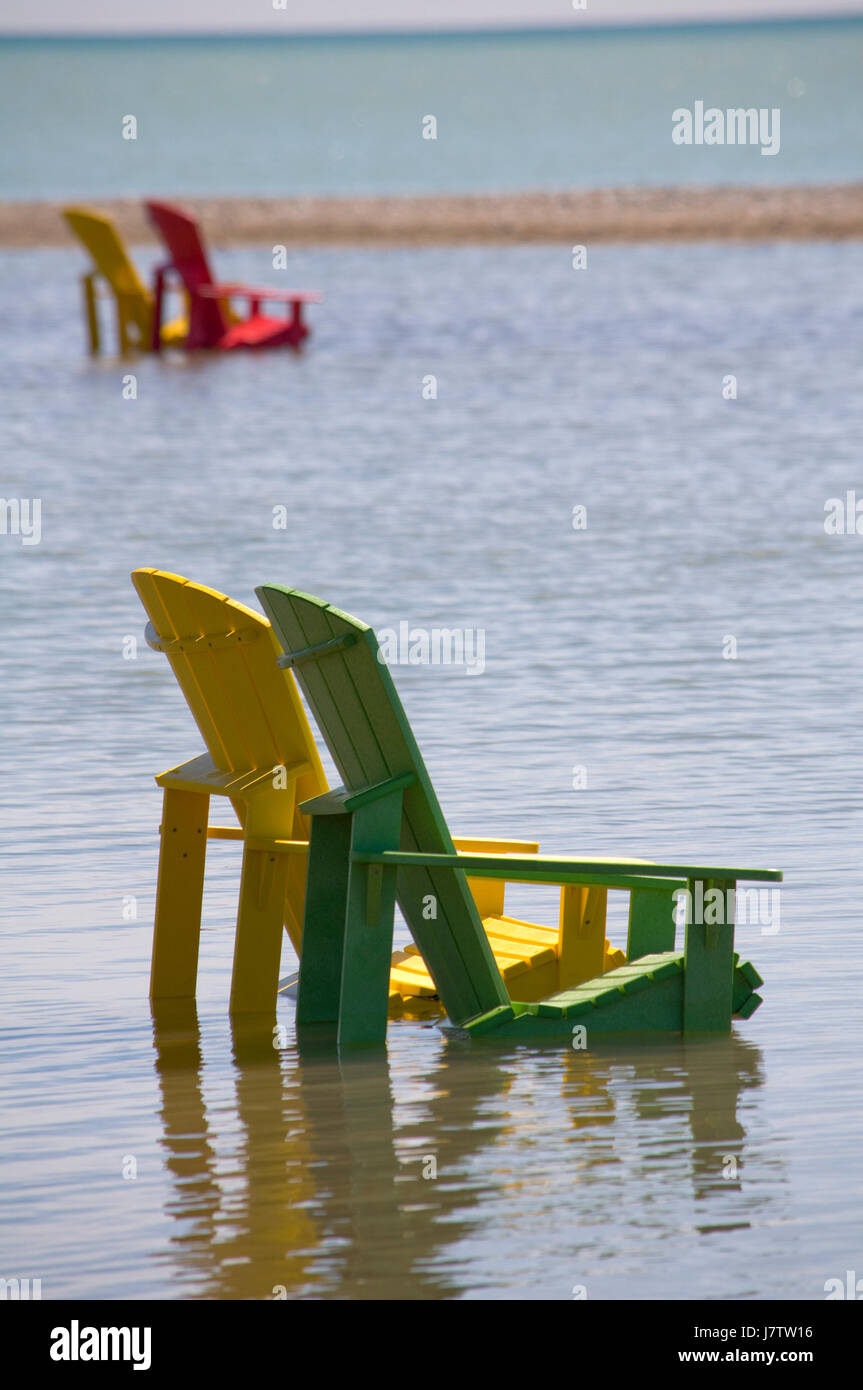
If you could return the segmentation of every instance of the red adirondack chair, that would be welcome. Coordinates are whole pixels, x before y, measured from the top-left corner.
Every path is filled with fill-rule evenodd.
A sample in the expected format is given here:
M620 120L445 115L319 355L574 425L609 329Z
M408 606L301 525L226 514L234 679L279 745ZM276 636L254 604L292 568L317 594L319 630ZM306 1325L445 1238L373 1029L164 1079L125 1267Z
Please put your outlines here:
M287 345L297 348L310 331L303 319L303 304L321 300L318 292L254 287L233 283L218 283L214 281L196 222L182 210L166 203L150 201L145 203L149 219L159 232L171 259L156 270L154 280L153 350L159 352L161 345L160 331L166 284L169 276L178 277L189 298L189 331L182 346L187 349L208 349L263 348ZM285 303L291 306L290 317L286 319L260 313L260 303L267 300ZM249 305L247 317L234 319L227 307L234 297L247 299Z

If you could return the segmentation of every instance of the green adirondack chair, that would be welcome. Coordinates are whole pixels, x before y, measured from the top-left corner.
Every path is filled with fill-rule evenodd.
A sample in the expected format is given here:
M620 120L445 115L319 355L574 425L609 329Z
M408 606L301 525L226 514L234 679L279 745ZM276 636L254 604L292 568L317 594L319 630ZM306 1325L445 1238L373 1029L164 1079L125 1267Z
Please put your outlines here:
M345 785L304 802L301 809L312 819L296 1023L337 1023L339 1044L378 1042L385 1039L394 909L397 900L451 1022L475 1036L564 1039L583 1026L587 1034L624 1031L729 1032L733 1014L748 1017L761 1001L755 990L763 981L751 965L738 962L733 943L733 891L738 880L779 881L780 871L648 863L644 861L457 854L413 734L371 627L303 592L267 584L256 590L284 652L278 662L294 672ZM568 886L598 885L629 890L631 902L627 964L539 1001L522 1003L509 997L467 885L465 870L472 876ZM687 921L684 951L675 951L674 894L687 886L695 903L717 888L729 910L724 925Z

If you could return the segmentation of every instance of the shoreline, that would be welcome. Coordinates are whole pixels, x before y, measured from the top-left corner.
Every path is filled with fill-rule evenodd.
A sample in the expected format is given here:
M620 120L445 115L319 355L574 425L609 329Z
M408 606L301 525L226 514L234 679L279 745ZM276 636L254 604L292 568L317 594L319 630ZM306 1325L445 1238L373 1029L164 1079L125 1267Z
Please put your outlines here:
M616 188L506 194L265 198L235 197L192 197L177 200L202 222L206 238L215 246L265 243L312 247L326 245L384 246L665 241L733 241L842 239L863 238L863 183L819 185ZM61 216L63 201L1 201L0 206L0 248L65 246L74 241ZM155 242L138 198L81 200L114 220L122 236L134 245Z

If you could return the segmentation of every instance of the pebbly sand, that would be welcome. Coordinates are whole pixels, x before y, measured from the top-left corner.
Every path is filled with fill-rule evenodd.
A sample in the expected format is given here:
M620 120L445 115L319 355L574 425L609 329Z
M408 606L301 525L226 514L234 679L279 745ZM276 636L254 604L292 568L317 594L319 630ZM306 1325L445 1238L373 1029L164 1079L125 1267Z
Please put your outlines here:
M192 198L178 200L201 221L208 239L218 245L265 243L292 245L351 244L406 246L479 243L672 241L854 238L863 236L863 183L774 187L635 188L503 194L392 197ZM57 246L71 240L60 214L61 202L0 202L0 247ZM108 213L131 244L154 240L138 200L95 199L87 204Z

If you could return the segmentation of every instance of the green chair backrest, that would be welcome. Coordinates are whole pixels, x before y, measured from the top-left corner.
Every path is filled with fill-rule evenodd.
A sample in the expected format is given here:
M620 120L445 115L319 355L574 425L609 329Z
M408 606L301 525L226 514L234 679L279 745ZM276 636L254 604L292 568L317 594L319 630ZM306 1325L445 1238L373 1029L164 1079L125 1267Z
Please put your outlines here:
M276 585L264 585L256 590L306 699L347 789L354 791L411 772L416 780L404 791L401 850L424 853L454 853L454 845L408 721L372 628L314 597ZM411 867L398 870L397 901L430 973L449 1017L456 1024L510 1002L463 871ZM306 650L337 639L346 639L322 654L302 655ZM437 916L423 915L431 899Z

